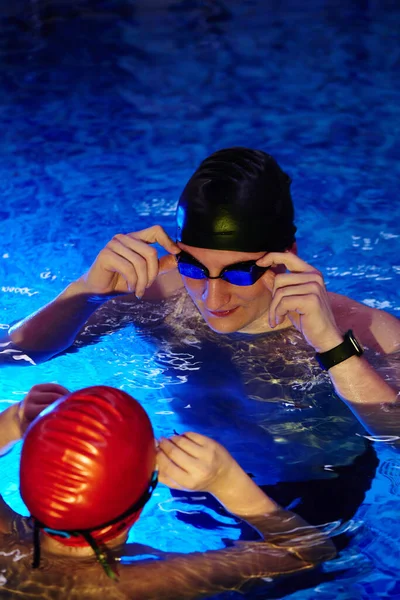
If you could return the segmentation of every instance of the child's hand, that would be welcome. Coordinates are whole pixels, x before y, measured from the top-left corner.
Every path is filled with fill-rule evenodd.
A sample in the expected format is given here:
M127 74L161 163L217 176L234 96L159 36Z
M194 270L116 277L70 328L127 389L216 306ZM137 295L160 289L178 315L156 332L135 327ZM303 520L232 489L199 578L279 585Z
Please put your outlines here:
M269 514L277 510L278 506L258 487L223 446L214 440L196 433L189 432L182 435L177 435L167 439L160 439L157 458L159 473L159 480L171 488L187 490L197 490L211 493L232 513L245 516Z
M33 386L24 399L20 404L19 414L18 412L21 430L21 436L23 435L30 424L45 408L60 398L70 393L67 389L57 384L49 383L47 384L40 384Z
M232 470L240 467L226 449L216 441L197 433L188 432L183 435L177 435L167 439L162 438L159 443L157 460L159 471L159 480L170 487L178 489L206 491L217 495L220 489L229 478Z

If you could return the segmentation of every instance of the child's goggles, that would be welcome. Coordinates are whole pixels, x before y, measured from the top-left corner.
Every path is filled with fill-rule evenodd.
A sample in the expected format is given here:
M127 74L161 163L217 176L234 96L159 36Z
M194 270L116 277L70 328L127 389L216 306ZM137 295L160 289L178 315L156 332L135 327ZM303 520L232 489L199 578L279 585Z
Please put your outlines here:
M158 472L154 471L148 486L145 490L141 497L122 514L106 523L99 526L94 529L66 530L56 530L46 527L46 525L31 515L33 523L33 540L34 550L32 568L39 568L41 555L40 546L40 528L48 533L67 538L77 536L82 536L91 547L95 554L98 561L101 565L108 576L113 579L118 580L118 573L111 563L113 562L107 548L104 544L97 542L92 535L93 531L103 529L109 526L124 520L124 519L142 509L149 500L158 482Z

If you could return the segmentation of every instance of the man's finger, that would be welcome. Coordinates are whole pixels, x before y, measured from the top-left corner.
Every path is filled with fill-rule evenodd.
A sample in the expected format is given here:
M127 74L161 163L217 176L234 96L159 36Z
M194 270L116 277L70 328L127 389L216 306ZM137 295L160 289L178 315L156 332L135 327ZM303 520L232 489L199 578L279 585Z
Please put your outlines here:
M158 256L156 248L134 237L133 234L126 235L122 234L116 234L108 244L108 247L115 253L123 257L134 266L137 270L140 281L139 283L143 284L143 279L146 279L148 285L151 285L158 273ZM140 275L139 269L142 267L145 277ZM139 292L141 292L143 285L138 285Z
M315 282L308 283L285 287L277 290L274 296L269 309L270 323L273 326L278 323L277 318L285 316L288 311L293 311L293 302L288 303L288 299L295 297L298 304L295 308L296 311L303 315L306 308L311 304L310 299L314 305L318 302L319 305L323 304L320 298L320 286Z
M129 234L132 237L143 241L150 244L157 243L161 245L167 251L172 254L176 254L181 251L177 244L172 240L161 226L155 224L155 226Z
M279 274L275 276L273 288L272 292L273 296L278 289L312 283L316 283L323 289L325 288L324 281L322 275L316 271L312 272L300 273L292 273L288 272Z
M258 260L256 264L259 266L269 266L282 264L285 265L288 270L294 272L313 272L317 271L314 267L310 265L291 252L287 252L279 253L272 252L267 254Z
M132 239L127 236L118 235L111 240L108 245L112 252L118 256L121 257L133 266L136 272L137 277L135 293L136 291L140 296L147 285L150 272L150 266L153 261L153 271L157 271L157 256L156 251L145 244ZM150 250L152 261L148 255ZM155 251L155 256L152 255Z
M279 303L275 308L273 313L270 317L271 321L277 323L279 318L287 315L290 313L296 313L300 315L308 315L312 313L316 313L320 306L320 299L318 295L306 293L308 294L300 295L286 296L282 297Z

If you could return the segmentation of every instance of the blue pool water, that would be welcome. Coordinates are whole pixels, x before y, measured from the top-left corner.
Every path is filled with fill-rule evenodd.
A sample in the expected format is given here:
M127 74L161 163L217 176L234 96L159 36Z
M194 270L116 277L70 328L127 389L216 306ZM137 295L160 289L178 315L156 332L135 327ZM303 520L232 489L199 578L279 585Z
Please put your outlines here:
M117 232L134 231L159 222L173 235L176 198L198 162L213 150L234 144L262 148L275 156L292 178L300 255L323 272L329 289L400 316L400 203L398 197L400 166L399 47L400 7L394 2L363 1L347 3L311 0L304 6L289 0L268 3L258 0L224 2L151 0L65 3L22 0L0 10L1 37L0 44L0 232L0 327L5 330L12 322L44 305L87 268L103 245ZM157 329L160 316L143 307L143 329L128 320L125 328L109 327L111 334L99 343L87 345L43 365L25 369L3 368L0 386L0 409L21 398L35 382L56 381L72 389L101 382L126 389L144 403L158 435L167 435L186 424L203 426L201 409L192 394L196 388L189 382L202 360L196 331L189 333L182 350ZM394 450L376 443L379 465L370 490L347 526L355 531L350 545L323 568L335 576L305 590L288 590L285 598L339 600L400 597L398 579L399 541L400 460ZM132 539L170 550L187 552L217 548L240 535L234 520L198 503L189 505L160 486L132 534ZM319 409L329 408L329 389L316 373L311 358L302 371L313 398L313 386L321 385L326 394L312 401L307 426L316 436L303 445L304 479L329 457L336 464L348 464L361 438L346 414L332 416L332 444L317 445L326 434ZM265 483L296 479L297 463L288 448L265 477L265 464L238 442L235 455ZM18 448L2 460L1 494L17 511L26 512L18 493L18 452ZM274 422L270 435L293 437L294 454L303 416L289 410ZM218 522L218 527L200 529L176 516L189 511L204 513ZM259 403L259 416L271 427L272 403ZM237 340L229 349L237 362L245 351ZM219 419L220 436L228 446L230 430ZM250 374L256 360L250 352L246 359ZM284 393L294 394L295 385L286 385ZM260 597L269 597L267 584Z

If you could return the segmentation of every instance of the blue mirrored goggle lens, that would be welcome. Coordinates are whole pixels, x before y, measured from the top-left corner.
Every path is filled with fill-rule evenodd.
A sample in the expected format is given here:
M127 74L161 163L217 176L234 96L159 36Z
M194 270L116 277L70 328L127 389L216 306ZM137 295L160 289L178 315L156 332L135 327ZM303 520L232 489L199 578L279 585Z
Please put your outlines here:
M264 273L267 269L254 265L242 269L228 270L220 276L221 278L231 284L239 286L246 286L253 285ZM200 266L187 262L181 261L178 262L178 269L181 275L198 280L209 278L207 274Z
M197 279L206 279L207 275L200 267L192 264L180 261L178 263L178 270L180 274L186 277Z
M222 275L222 279L234 285L241 286L248 286L253 284L258 279L255 279L251 271L241 270L235 270L231 271L227 271Z
M243 286L247 286L252 285L258 281L270 267L260 267L254 263L256 262L245 265L240 268L230 270L228 269L224 274L223 272L222 278L234 285Z

